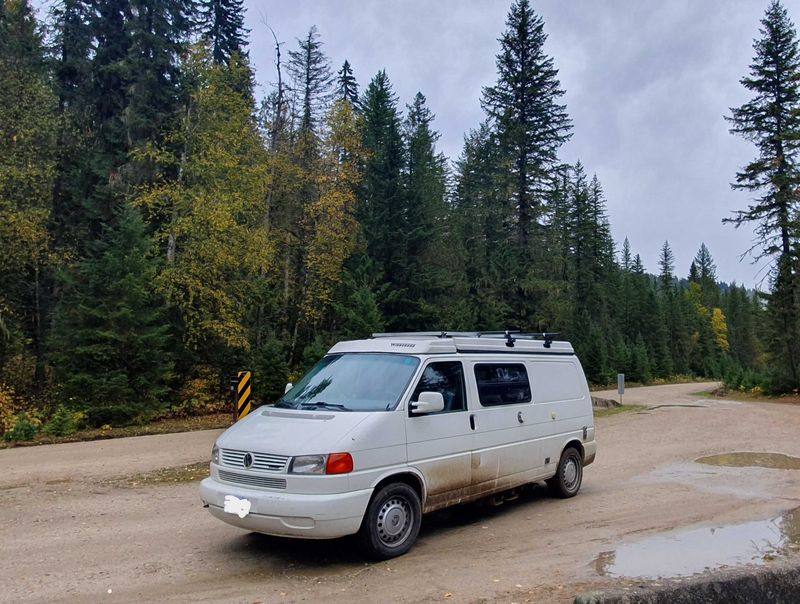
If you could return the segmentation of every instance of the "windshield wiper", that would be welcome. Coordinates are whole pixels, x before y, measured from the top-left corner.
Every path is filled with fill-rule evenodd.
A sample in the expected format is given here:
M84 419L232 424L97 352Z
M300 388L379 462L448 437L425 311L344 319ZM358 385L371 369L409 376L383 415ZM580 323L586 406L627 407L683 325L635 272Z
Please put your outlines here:
M341 411L350 411L350 409L343 405L339 404L333 404L322 401L315 401L313 402L303 403L298 407L301 409L333 409Z

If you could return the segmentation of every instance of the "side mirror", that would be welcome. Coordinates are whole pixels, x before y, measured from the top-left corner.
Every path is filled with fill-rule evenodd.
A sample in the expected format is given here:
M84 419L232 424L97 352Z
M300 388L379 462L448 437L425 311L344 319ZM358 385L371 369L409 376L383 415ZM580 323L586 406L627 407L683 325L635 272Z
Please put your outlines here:
M427 414L440 412L444 410L444 399L442 394L438 392L421 392L418 397L418 401L411 402L411 411L417 414Z
M288 382L285 387L284 392L284 394L289 392L292 389L293 385L291 382Z

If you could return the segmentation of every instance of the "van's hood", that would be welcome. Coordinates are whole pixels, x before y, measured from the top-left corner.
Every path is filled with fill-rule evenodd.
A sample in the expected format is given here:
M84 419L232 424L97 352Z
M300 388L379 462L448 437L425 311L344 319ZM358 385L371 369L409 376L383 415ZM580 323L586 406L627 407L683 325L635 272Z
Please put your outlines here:
M341 441L357 426L375 413L361 412L334 412L304 411L266 407L262 407L224 432L217 441L218 447L287 456L312 454L323 454L342 451Z

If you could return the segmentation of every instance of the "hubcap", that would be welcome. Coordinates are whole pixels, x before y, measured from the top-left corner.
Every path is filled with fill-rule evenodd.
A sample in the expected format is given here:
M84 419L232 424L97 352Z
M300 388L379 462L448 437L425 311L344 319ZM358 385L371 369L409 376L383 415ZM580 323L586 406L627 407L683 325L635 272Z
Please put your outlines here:
M408 503L404 498L394 497L387 500L381 508L378 514L377 521L378 536L383 543L390 546L396 546L403 542L408 536L412 523L412 517L413 513Z
M573 459L569 459L565 464L563 473L565 486L569 489L573 489L577 481L578 475L579 470L576 461Z

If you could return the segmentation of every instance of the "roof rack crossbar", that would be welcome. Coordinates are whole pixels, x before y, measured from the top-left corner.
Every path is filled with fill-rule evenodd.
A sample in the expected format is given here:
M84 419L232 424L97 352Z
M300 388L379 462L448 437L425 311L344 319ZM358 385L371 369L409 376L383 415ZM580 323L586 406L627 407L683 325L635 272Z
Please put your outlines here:
M526 340L543 339L545 347L549 348L556 337L560 335L559 333L545 332L525 332L514 330L505 330L503 331L484 331L462 332L437 331L372 333L371 338L387 338L391 337L412 338L429 338L433 337L442 339L447 338L461 337L486 338L503 338L507 340L507 346L513 347L515 340L520 339Z

